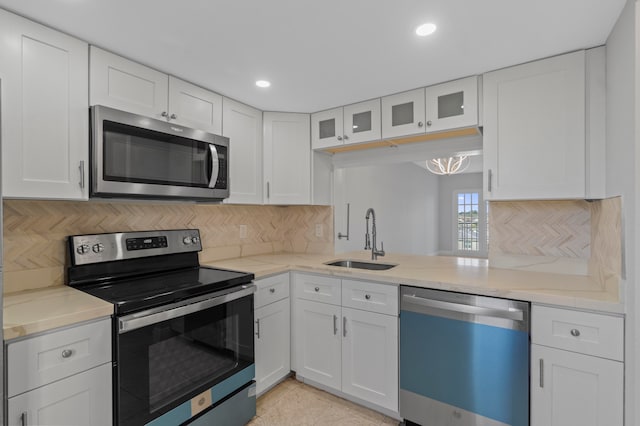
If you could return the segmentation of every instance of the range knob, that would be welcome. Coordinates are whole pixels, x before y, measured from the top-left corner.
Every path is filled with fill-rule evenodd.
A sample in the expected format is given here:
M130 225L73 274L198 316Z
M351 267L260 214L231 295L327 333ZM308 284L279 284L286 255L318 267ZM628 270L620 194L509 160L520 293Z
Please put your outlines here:
M104 245L101 243L97 243L92 246L92 251L95 253L99 253L104 251Z
M78 254L85 254L89 252L90 248L88 244L82 244L77 246L76 250Z
M200 240L199 239L197 236L195 236L191 238L192 243L195 244L199 243Z
M191 244L192 240L190 236L186 236L183 238L183 242L186 246L187 245Z

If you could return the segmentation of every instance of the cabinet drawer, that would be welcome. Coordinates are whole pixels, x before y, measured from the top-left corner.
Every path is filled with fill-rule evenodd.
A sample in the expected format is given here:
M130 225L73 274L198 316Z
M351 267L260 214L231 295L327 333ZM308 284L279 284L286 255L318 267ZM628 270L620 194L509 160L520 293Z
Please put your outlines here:
M296 274L294 279L296 288L295 290L297 298L305 299L315 301L337 305L341 305L341 280L336 278L304 274Z
M287 273L261 279L255 281L257 288L255 295L255 302L254 304L256 309L279 300L289 297L289 274Z
M342 279L342 306L348 307L385 314L394 315L398 315L398 287L394 285L350 280Z
M533 343L615 360L622 361L624 350L623 346L624 326L623 318L600 314L561 309L534 305L532 309L532 325L531 338Z
M8 378L8 397L10 397L111 361L112 356L111 347L111 321L109 317L99 321L50 333L8 344L7 348Z

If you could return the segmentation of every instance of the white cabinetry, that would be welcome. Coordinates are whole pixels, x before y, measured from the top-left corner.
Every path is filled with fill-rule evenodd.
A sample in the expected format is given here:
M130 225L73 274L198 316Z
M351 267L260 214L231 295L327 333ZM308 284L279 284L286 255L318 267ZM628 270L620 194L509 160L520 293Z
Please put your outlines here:
M285 273L255 281L257 288L255 299L255 353L256 375L256 393L260 395L289 375L290 371L290 310L289 287L289 274Z
M262 184L263 180L263 166L262 162L263 144L263 127L262 112L256 109L227 98L223 98L223 119L222 134L230 139L230 152L229 156L230 164L229 170L230 196L224 203L262 204L263 200Z
M388 96L382 98L382 138L393 138L426 132L425 131L425 89L421 88L410 91Z
M310 204L311 198L311 159L310 136L310 114L265 112L263 116L264 122L264 204Z
M484 114L484 162L485 200L516 199L556 199L593 198L601 196L590 186L595 183L601 187L605 175L593 176L594 172L603 173L595 161L603 161L599 153L604 145L602 117L587 113L604 101L604 75L604 48L580 51L499 70L485 74L483 78ZM589 164L592 159L597 166L592 168ZM585 121L588 114L591 121Z
M623 318L605 315L533 305L532 309L531 360L531 426L623 426L623 391L624 387L623 340Z
M89 96L91 105L102 105L158 119L164 119L184 126L198 129L217 134L222 133L222 96L187 82L93 46L90 47L90 91Z
M88 163L88 48L86 43L0 9L0 83L2 123L2 191L4 197L60 199L88 199Z
M92 425L112 425L112 398L111 331L111 320L106 318L94 322L8 343L6 348L7 358L7 417L9 426L31 424L37 425L58 424L83 426Z
M397 413L398 407L398 323L397 319L398 309L397 287L393 285L335 278L308 274L296 273L294 277L295 295L294 333L296 373L300 377L338 391L342 395Z
M366 101L312 114L311 118L312 134L312 149L319 149L380 139L381 135L381 121L380 99Z
M425 89L426 111L426 132L435 132L479 125L479 110L478 106L479 102L478 83L479 77L473 76L462 79L449 82L428 87Z

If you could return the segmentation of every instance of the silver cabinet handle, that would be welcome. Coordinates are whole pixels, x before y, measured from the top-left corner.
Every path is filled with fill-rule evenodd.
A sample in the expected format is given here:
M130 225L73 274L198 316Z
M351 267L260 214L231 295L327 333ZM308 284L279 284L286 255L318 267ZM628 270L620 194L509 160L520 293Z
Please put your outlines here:
M346 316L343 316L343 337L346 337L347 331L346 327L347 321L347 320Z
M366 300L370 300L371 298L372 297L368 294L366 294L365 297Z
M173 120L177 119L177 115L175 114L171 114L169 118Z
M418 127L420 127L420 128L424 126L424 123L421 121L418 122Z
M27 412L23 412L21 415L20 419L21 421L21 426L28 426L28 414Z
M343 137L341 136L337 136L337 140L340 141L344 140L343 139Z
M314 290L315 292L319 292L320 288L319 290L319 287L315 287Z
M492 170L490 169L488 169L488 178L487 191L490 192L492 191Z
M267 199L271 198L270 197L270 182L267 182Z
M333 315L333 323L334 331L334 335L337 335L337 330L338 332L337 325L337 316L335 315Z
M80 188L84 189L85 185L85 164L84 160L83 160L79 162L79 169L80 177L79 184Z
M64 358L70 358L73 354L73 350L69 349L66 349L62 351L61 356Z
M575 337L579 337L581 333L580 332L578 329L572 329L570 332L571 335Z
M539 361L539 368L540 372L539 377L539 384L540 388L543 388L544 386L544 362L542 358Z
M161 116L166 118L167 116L168 118L168 113L165 111L164 110L161 114Z
M255 334L256 334L257 338L260 339L260 319L258 319L255 321L257 326L257 330Z
M275 288L271 288L270 287L269 292L273 294L274 292L275 294Z
M432 125L432 121L430 120L426 122L428 128L429 127Z

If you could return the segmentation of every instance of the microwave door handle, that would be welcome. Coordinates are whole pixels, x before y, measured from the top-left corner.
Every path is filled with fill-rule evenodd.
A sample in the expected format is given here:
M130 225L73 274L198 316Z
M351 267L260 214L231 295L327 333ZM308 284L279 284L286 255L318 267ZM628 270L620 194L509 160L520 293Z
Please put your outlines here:
M211 173L209 181L209 188L215 188L216 183L218 178L219 170L219 161L218 154L216 148L214 144L209 144L210 156L210 161L211 161L210 165Z

